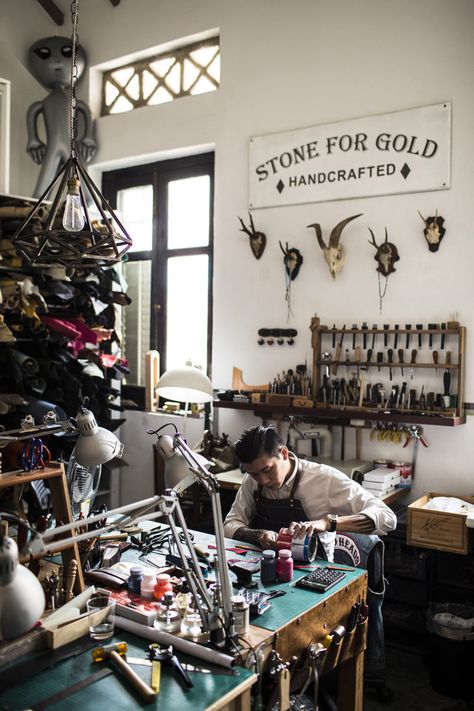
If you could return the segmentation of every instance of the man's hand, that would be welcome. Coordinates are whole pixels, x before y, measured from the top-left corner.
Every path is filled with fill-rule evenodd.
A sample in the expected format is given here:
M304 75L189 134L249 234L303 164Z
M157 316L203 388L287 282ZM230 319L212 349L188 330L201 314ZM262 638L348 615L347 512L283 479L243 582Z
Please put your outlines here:
M237 540L245 541L260 546L263 550L268 549L277 549L277 545L276 543L278 535L276 532L270 530L260 529L251 529L247 527L241 527L234 533L233 537Z
M327 531L329 527L329 522L325 519L319 519L319 520L303 522L291 522L288 528L288 533L293 535L293 538L303 538L307 535L310 536L314 533L321 533Z

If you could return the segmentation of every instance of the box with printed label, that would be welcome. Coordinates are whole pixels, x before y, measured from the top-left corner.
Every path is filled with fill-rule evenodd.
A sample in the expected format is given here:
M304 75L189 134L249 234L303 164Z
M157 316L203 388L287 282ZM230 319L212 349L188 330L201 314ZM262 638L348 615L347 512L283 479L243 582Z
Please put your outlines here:
M435 493L429 493L410 504L407 509L407 544L461 554L467 554L472 550L474 539L474 529L467 528L466 521L467 515L423 508L425 504L433 498L439 496L453 496L474 505L474 497Z

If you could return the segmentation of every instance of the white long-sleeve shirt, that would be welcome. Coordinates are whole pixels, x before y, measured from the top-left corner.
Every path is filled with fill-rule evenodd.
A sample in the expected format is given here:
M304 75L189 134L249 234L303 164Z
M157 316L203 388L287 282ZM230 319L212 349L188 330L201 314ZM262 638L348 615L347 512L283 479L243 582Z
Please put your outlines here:
M378 498L335 468L322 464L301 459L302 474L294 497L300 501L309 521L321 519L330 513L340 516L359 514L363 514L370 518L375 524L374 534L383 535L395 529L397 520L393 511ZM232 507L225 519L224 528L226 537L233 538L236 531L242 527L249 527L256 513L254 493L258 488L258 484L250 475L245 475ZM272 499L289 499L298 467L297 462L291 475L279 489L270 489L263 486L262 495ZM335 533L325 532L318 535L324 546L329 560L333 559L334 551Z

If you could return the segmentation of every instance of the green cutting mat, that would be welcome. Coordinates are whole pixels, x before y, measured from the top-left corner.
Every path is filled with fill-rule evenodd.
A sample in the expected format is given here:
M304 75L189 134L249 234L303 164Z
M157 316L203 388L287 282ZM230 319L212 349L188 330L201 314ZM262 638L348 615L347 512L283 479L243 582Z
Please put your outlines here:
M93 708L102 711L115 708L124 711L140 708L157 709L164 711L202 711L231 691L252 675L251 671L238 667L235 675L211 674L188 672L195 686L190 689L180 681L171 667L162 666L160 692L155 701L147 705L140 696L119 671L46 708L55 711L82 711ZM5 711L22 711L35 708L41 701L67 688L103 668L102 664L113 666L111 662L92 664L90 650L73 658L61 662L52 669L41 672L30 679L0 694L0 710ZM126 633L122 633L112 641L126 641L129 649L128 654L132 657L145 657L146 641ZM133 665L133 669L149 684L150 678L150 667ZM201 665L199 660L179 654L179 660Z
M275 631L287 624L292 620L311 609L317 603L326 600L333 594L366 573L364 569L347 570L342 580L327 591L323 593L296 587L288 583L267 585L263 588L270 592L275 589L285 590L287 594L272 600L272 607L262 615L252 618L251 624L268 630ZM310 572L309 570L301 571L295 569L293 580L297 580Z

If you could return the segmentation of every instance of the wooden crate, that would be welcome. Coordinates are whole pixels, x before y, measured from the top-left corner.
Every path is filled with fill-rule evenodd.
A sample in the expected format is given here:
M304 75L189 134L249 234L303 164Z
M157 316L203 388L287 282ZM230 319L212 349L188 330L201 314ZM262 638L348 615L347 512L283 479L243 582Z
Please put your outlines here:
M466 527L466 515L433 510L422 508L429 500L437 496L448 496L447 494L433 493L428 493L408 506L407 544L461 554L467 554L471 551L474 541L474 529ZM474 505L474 497L461 495L455 497Z

